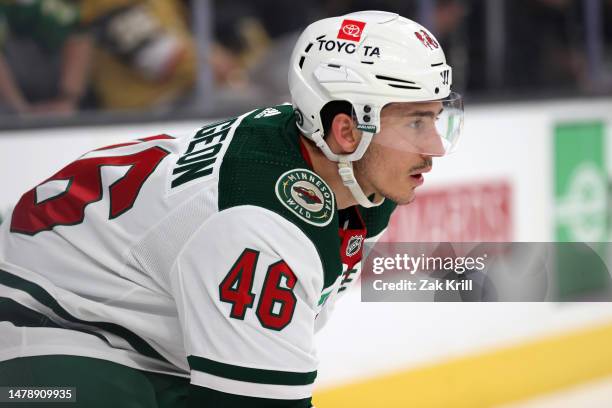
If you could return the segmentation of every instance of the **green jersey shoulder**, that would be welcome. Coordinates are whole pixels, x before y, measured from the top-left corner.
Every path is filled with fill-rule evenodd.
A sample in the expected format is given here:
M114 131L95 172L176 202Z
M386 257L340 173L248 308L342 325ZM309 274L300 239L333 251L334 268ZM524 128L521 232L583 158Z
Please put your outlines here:
M219 175L219 188L218 203L220 211L240 205L251 205L267 209L283 217L298 227L316 247L321 259L325 273L325 286L332 284L342 269L338 254L340 248L337 235L338 225L337 208L332 190L324 180L311 170L300 152L299 135L295 122L293 108L289 105L280 105L273 107L256 110L245 117L237 128L223 160Z

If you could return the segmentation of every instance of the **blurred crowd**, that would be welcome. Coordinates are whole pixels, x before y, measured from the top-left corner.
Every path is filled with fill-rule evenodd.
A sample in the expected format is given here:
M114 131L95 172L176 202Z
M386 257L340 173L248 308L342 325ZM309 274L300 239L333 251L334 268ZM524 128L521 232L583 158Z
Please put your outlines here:
M284 101L288 99L287 74L289 55L299 32L310 22L320 18L365 9L391 10L427 24L445 48L449 62L454 68L455 88L467 95L487 95L588 94L612 92L612 0L326 0L305 0L298 2L282 0L190 0L0 0L0 115L72 115L83 110L167 110L196 109L204 101L214 101L214 106L239 102L256 106ZM210 18L196 18L207 11ZM209 81L208 87L201 87L203 81Z

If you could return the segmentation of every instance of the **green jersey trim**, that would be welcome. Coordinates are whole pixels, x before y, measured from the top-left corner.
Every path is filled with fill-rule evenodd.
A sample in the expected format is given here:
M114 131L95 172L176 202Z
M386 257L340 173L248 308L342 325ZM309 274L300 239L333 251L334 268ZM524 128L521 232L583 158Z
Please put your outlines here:
M149 345L146 341L126 328L116 324L107 322L93 322L80 319L72 315L57 302L45 289L34 283L0 269L0 284L28 293L33 298L50 309L61 318L71 322L92 327L92 330L98 328L106 331L124 339L136 351L142 355L163 361L170 364L171 363ZM46 323L44 318L40 323L40 327L45 327ZM64 327L67 329L73 329L70 327Z
M187 357L191 369L224 378L228 379L261 384L288 385L288 386L309 385L314 383L317 375L317 371L305 372L294 372L252 368L223 363L205 358L191 355Z
M47 316L24 306L10 298L0 297L0 321L11 322L17 327L30 327L43 328L43 327L59 329L67 329L55 323ZM101 334L81 328L70 328L70 330L74 330L95 336L111 346L107 339Z

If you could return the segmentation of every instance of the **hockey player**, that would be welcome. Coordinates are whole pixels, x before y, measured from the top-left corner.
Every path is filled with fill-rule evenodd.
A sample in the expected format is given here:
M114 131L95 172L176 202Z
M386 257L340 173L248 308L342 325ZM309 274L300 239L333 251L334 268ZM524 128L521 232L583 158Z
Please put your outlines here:
M395 14L370 10L315 22L301 34L291 58L289 78L293 104L258 109L202 128L187 137L160 135L91 151L23 195L0 229L0 385L13 387L72 387L77 407L309 407L317 368L313 334L325 323L335 302L358 277L363 239L376 239L384 230L395 205L409 203L435 157L451 151L459 135L464 114L460 97L450 91L451 70L437 41L423 26Z

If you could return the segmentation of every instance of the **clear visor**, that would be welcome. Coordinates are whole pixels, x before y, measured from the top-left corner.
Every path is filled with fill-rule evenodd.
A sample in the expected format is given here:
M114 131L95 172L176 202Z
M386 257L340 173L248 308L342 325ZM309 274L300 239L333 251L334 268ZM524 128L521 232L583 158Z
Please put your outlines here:
M463 125L464 113L462 96L453 92L445 99L427 102L405 103L392 103L385 106L381 112L381 129L373 138L371 143L379 144L394 149L432 156L442 156L453 152L456 147Z

